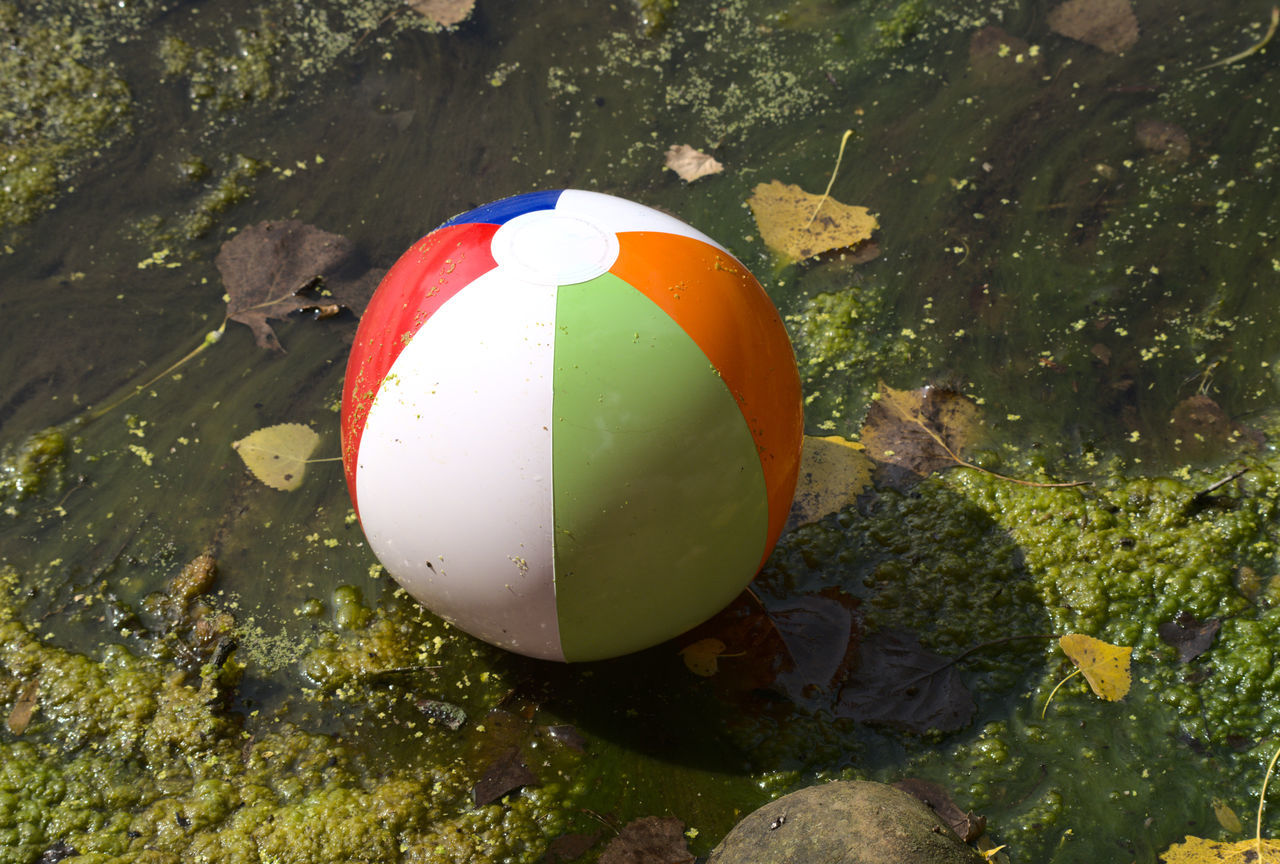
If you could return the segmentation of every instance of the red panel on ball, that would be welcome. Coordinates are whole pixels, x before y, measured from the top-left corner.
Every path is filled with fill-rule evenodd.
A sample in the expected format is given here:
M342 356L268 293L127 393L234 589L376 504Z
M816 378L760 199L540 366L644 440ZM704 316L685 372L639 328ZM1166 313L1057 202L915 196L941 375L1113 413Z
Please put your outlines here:
M349 491L358 515L359 505L356 495L357 454L369 409L392 364L420 328L443 304L477 278L497 266L491 254L491 241L499 226L485 223L466 223L440 228L424 237L407 250L385 276L361 318L345 375L341 429L343 464Z

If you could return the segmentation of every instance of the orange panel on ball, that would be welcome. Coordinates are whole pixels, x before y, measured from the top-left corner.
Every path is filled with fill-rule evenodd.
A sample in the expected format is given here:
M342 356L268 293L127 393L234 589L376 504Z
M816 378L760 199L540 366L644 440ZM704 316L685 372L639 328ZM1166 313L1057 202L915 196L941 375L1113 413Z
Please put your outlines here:
M800 383L791 346L777 310L755 278L730 255L696 239L660 232L619 232L620 253L610 271L638 289L676 321L701 348L722 377L737 402L754 439L764 473L769 502L769 527L766 558L783 530L792 502L802 446L803 421Z

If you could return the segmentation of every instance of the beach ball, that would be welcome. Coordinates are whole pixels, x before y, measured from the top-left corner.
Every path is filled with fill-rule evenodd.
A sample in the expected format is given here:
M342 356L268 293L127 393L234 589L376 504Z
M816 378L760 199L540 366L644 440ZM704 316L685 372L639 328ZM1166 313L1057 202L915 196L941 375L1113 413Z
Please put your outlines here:
M488 643L534 657L573 662L607 658L652 646L694 627L727 605L759 571L783 529L794 493L802 442L802 403L794 356L778 311L749 271L719 244L675 217L627 200L586 190L532 192L489 204L453 218L412 245L386 274L361 318L346 371L341 414L343 462L350 495L372 552L407 592L439 616Z

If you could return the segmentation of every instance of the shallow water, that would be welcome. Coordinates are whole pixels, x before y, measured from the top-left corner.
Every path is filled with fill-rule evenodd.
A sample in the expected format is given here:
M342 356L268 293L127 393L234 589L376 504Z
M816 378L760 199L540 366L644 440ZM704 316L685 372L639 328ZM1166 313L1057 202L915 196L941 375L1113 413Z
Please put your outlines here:
M1241 720L1236 740L1180 715L1149 619L1132 625L1041 607L1033 590L1001 613L1005 586L1045 582L1074 554L1069 540L1045 552L1030 524L1001 522L999 496L955 479L903 496L891 490L785 538L754 589L776 621L835 587L860 601L866 628L911 628L944 657L980 641L1051 632L1066 620L1102 638L1142 645L1133 694L1113 705L1072 690L1044 723L1035 704L1069 668L1045 642L1024 643L987 664L963 665L979 711L960 731L917 734L853 722L831 700L726 674L708 681L688 674L673 643L621 660L565 670L491 650L420 615L376 569L353 518L339 466L315 463L297 492L276 493L248 477L229 443L264 425L301 421L321 432L320 457L337 455L337 408L352 319L273 321L285 353L264 352L239 323L173 374L150 381L221 325L226 304L214 259L222 242L259 220L293 218L348 237L368 267L387 267L414 240L450 216L495 197L571 185L623 195L677 214L722 242L756 273L790 325L806 393L806 432L855 437L879 381L902 390L947 383L981 403L984 458L1006 472L1117 485L1117 477L1180 476L1192 494L1251 460L1269 470L1276 403L1280 121L1273 48L1226 67L1202 68L1261 39L1268 9L1137 1L1138 42L1118 55L1052 33L1045 3L851 3L834 0L685 0L650 30L627 2L482 2L456 31L437 32L394 3L139 3L92 11L54 2L23 7L22 22L60 23L84 39L82 62L128 83L127 120L63 156L67 175L36 220L6 226L0 293L0 445L62 423L74 440L62 469L0 517L0 563L19 572L22 614L52 644L95 655L106 642L152 651L147 629L120 625L112 610L135 609L200 550L214 548L219 572L210 604L235 616L243 676L232 708L251 730L287 720L336 737L363 755L371 778L399 766L461 765L473 783L494 758L480 720L496 705L539 728L570 724L586 736L585 755L556 756L565 777L553 837L655 815L679 817L701 855L745 812L784 791L829 777L933 777L989 819L989 835L1013 861L1149 860L1187 833L1238 838L1215 821L1209 800L1221 797L1248 823L1267 756L1265 719ZM784 267L761 242L746 202L756 184L777 179L822 192L844 129L854 130L830 195L877 214L880 257L858 265L838 253ZM432 670L399 680L318 685L298 658L340 633L334 590L349 584L431 649ZM1248 570L1263 585L1277 573L1269 509L1243 546L1214 546L1204 570ZM414 736L412 700L424 694L461 705L473 719L458 735ZM661 166L666 147L679 142L713 152L727 170L687 185ZM1269 651L1249 655L1262 665L1254 708L1280 691ZM938 607L931 621L912 614L912 586L924 573ZM1197 426L1178 413L1197 395L1213 400L1215 422ZM1044 512L1088 509L1097 498L1045 498ZM1173 567L1171 546L1142 551L1144 567ZM1008 50L984 49L974 35L996 25ZM1220 538L1228 529L1206 519L1176 529ZM905 513L892 537L875 515ZM97 418L90 416L147 381L139 393ZM26 736L60 740L36 718ZM1250 617L1226 601L1206 612ZM1224 562L1221 550L1240 548L1253 557ZM1239 496L1272 494L1262 480ZM178 64L178 39L196 54Z

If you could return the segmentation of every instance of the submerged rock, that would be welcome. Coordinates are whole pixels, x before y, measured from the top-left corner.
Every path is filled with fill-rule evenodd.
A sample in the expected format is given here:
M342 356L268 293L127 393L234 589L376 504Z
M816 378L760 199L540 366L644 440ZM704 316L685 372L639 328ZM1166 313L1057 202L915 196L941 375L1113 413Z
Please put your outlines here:
M903 791L884 784L863 781L841 782L809 787L782 797L746 816L711 853L707 864L974 864L984 859L969 847L922 802Z

